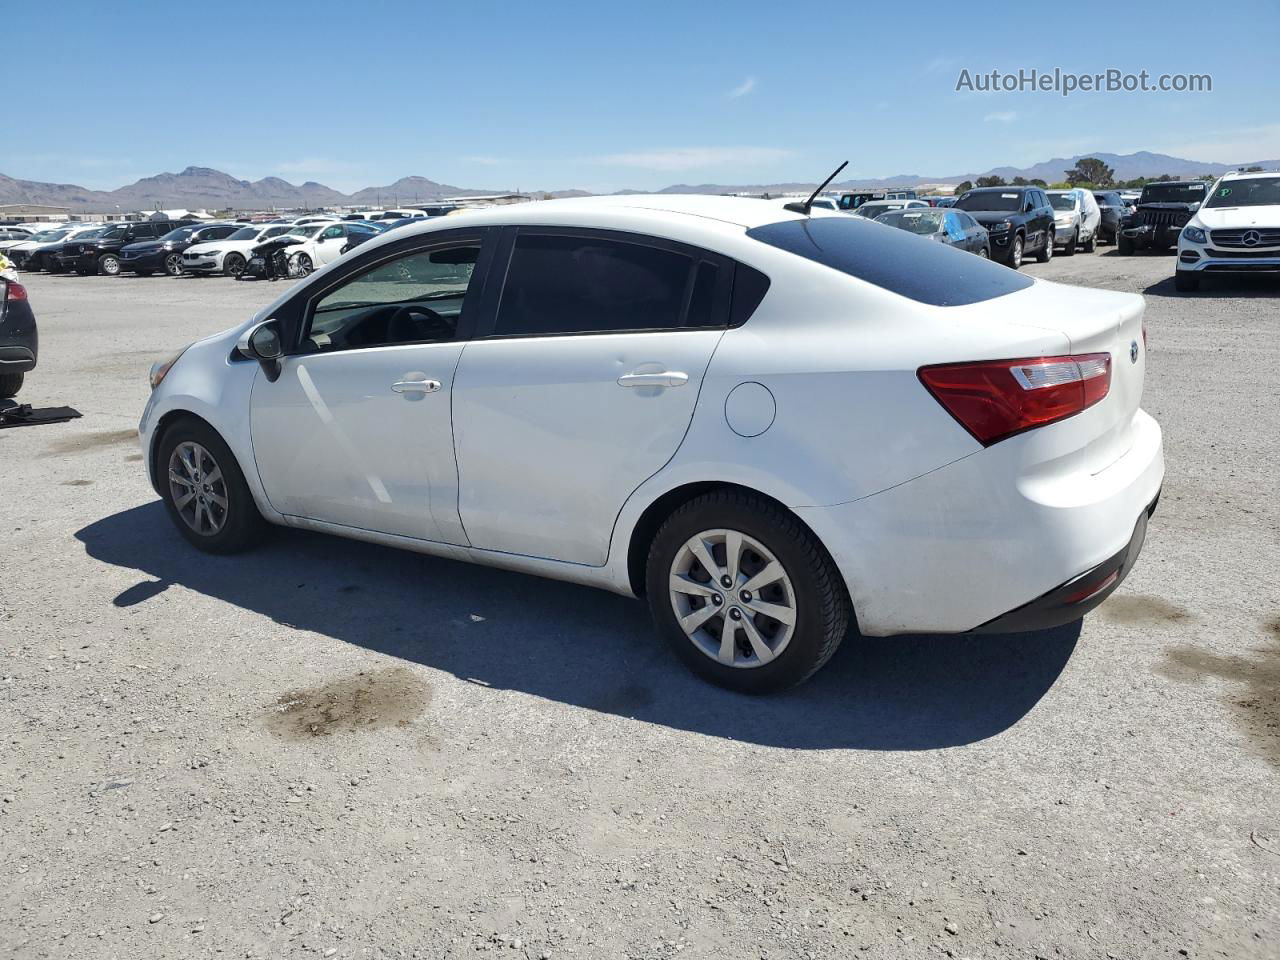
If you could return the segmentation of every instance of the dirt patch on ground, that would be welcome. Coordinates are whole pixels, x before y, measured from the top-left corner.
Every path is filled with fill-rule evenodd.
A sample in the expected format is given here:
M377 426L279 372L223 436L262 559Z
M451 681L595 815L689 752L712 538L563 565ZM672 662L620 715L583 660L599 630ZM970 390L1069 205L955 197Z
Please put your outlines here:
M1158 597L1143 595L1126 594L1111 597L1099 608L1102 615L1113 623L1125 625L1138 625L1174 623L1191 619L1191 613L1183 607Z
M430 701L430 689L427 683L407 668L397 667L379 671L364 672L317 687L291 691L281 696L266 714L267 727L275 735L288 740L303 741L339 733L407 725L423 713Z
M137 442L138 434L134 428L129 430L101 431L75 435L58 440L51 444L44 456L57 456L85 452L121 444Z

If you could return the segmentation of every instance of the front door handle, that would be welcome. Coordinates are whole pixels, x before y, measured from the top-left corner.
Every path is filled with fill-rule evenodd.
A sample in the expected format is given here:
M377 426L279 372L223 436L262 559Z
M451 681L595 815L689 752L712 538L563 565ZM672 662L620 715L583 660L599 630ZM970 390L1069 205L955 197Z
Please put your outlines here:
M686 384L690 380L687 373L676 371L666 371L657 373L630 373L619 377L617 383L624 387L678 387Z
M437 392L441 387L440 381L431 379L405 380L395 382L391 386L392 391L403 394L408 393L415 393L424 394Z

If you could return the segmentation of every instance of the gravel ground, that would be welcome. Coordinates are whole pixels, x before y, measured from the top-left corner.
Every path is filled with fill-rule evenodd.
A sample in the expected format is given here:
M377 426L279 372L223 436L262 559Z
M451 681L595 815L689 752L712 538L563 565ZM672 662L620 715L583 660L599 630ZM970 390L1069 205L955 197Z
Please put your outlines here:
M1245 282L1187 297L1173 293L1170 257L1123 258L1108 252L1028 265L1028 274L1147 293L1151 357L1146 404L1165 427L1168 481L1140 563L1124 587L1085 623L1045 634L1004 637L851 639L819 678L784 697L745 699L699 684L656 642L640 604L592 590L285 530L250 556L200 556L174 532L144 477L134 437L151 361L208 332L236 323L280 288L218 279L27 277L44 348L23 400L80 408L83 420L0 433L0 956L24 957L461 957L488 950L516 958L816 957L1275 958L1280 951L1280 571L1277 283Z

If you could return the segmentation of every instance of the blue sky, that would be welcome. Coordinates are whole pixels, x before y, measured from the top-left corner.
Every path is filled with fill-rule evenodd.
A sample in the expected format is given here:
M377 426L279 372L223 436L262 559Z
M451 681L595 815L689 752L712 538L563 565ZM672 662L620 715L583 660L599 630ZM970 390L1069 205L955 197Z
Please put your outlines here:
M783 2L518 3L349 1L91 2L6 4L3 14L6 135L0 139L0 174L109 189L158 172L207 165L246 179L274 176L352 190L415 174L459 186L504 189L654 189L673 183L746 183L818 179L847 157L846 176L949 175L1085 152L1152 150L1205 161L1234 162L1280 158L1280 71L1274 70L1280 6L1272 0L1238 0L1218 8L1199 2L1127 3L1111 23L1096 8L1074 15L1062 5L994 6L916 3L899 7ZM1081 74L1105 70L1211 74L1212 93L956 93L958 73L1056 67Z

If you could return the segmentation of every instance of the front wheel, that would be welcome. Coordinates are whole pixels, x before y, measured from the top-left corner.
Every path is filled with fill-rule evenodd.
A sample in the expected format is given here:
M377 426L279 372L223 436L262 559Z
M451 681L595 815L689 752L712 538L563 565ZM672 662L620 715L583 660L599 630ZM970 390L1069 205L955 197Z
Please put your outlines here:
M1074 256L1079 238L1077 230L1072 236L1068 243L1064 246L1063 255L1066 256Z
M223 273L233 278L238 278L243 274L246 263L245 258L236 253L227 253L223 262Z
M300 253L294 256L290 262L290 275L297 277L307 277L314 269L314 265L309 255Z
M1038 263L1047 263L1051 260L1054 250L1054 233L1051 228L1046 234L1044 244L1042 248L1037 254L1036 258Z
M6 373L0 374L0 397L9 398L15 396L20 390L24 382L25 377L24 373Z
M1020 269L1023 260L1024 244L1024 239L1022 235L1018 235L1013 238L1008 259L1008 266L1016 270Z
M118 276L121 271L121 267L119 258L112 254L105 254L98 260L98 272L103 275L110 276Z
M852 622L851 607L840 575L822 545L794 516L766 499L733 490L704 495L680 507L662 526L651 545L646 568L647 599L657 627L687 666L704 679L737 692L756 694L775 692L803 682L829 661Z
M223 554L243 551L258 542L266 526L235 458L221 437L206 423L193 419L183 419L169 427L159 441L156 463L165 505L172 521L186 539L202 551Z
M989 250L987 246L984 246L978 249L977 253L981 258L985 259L989 259L990 255Z

